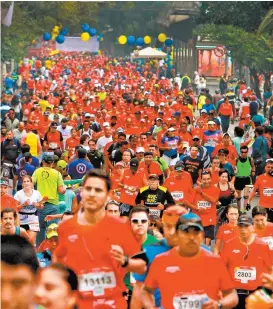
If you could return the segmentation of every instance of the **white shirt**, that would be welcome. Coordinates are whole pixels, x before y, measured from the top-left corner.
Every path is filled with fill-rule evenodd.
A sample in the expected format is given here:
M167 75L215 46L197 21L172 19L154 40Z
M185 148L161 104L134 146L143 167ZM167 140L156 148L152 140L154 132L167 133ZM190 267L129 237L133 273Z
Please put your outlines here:
M42 197L39 191L35 190L32 190L32 194L30 197L26 196L26 195L23 189L15 193L14 199L18 201L20 205L21 204L22 204L28 200L29 200L29 206L26 206L24 207L19 211L23 212L34 213L37 209L31 205L34 203L40 202L42 199Z
M97 141L96 148L99 150L104 151L104 146L105 148L106 144L112 141L113 141L112 136L108 137L108 138L104 136L100 137Z
M61 125L57 127L57 130L62 133L63 139L65 142L70 136L71 138L71 134L72 126L66 126L64 129Z
M18 128L16 129L14 129L13 132L14 137L17 138L21 143L22 137L23 139L26 135L26 131L25 130L21 131L20 132Z

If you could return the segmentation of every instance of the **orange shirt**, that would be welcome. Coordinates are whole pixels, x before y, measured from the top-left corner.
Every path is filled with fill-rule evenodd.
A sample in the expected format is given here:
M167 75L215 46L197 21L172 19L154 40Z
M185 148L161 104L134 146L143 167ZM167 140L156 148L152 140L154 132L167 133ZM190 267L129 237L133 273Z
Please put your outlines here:
M204 227L211 225L215 226L216 224L216 202L212 203L206 200L203 195L199 193L195 190L193 190L194 194L195 194L194 199L194 205L198 206L198 211L194 210L192 212L198 215L201 219L202 223ZM217 200L218 202L220 192L219 188L211 185L211 186L207 188L203 188L203 192L211 197L216 198L217 196Z
M267 208L272 208L273 204L273 177L270 176L266 174L264 174L257 177L253 190L255 191L259 190L260 197L259 200L259 205L264 207Z
M218 151L221 149L227 149L229 152L227 159L227 161L231 163L234 167L236 164L236 160L238 157L238 155L236 149L233 145L228 145L227 147L222 144L217 144L212 153L212 157L218 155Z
M267 224L265 228L263 229L259 229L255 228L255 232L258 237L262 240L267 243L271 251L271 252L273 256L273 223L269 222L267 222Z
M142 187L146 186L146 184L144 180L145 176L144 171L138 171L134 174L132 173L130 169L129 170L125 170L121 182L123 184L130 187L134 187L138 189L142 188ZM120 199L121 202L133 206L135 206L135 199L137 195L138 191L139 190L132 192L127 189L122 188L121 190Z
M176 248L174 248L156 257L152 263L145 282L145 285L150 288L159 288L161 296L161 305L165 308L174 308L173 304L176 303L175 308L186 308L182 297L198 295L205 295L215 300L219 300L220 291L229 290L234 288L233 284L226 268L221 258L201 248L199 253L193 257L183 257L178 254Z
M1 195L1 200L0 198L1 204L1 210L7 208L11 208L15 210L17 213L18 211L17 204L19 203L9 194L3 194L5 195Z
M78 276L79 284L79 296L78 304L81 309L93 308L93 301L102 298L114 301L115 308L126 309L126 301L123 306L122 298L122 293L125 289L123 279L126 271L111 257L110 252L113 245L119 245L123 250L125 255L131 256L140 251L141 245L135 238L128 224L110 216L106 216L98 223L94 226L80 225L77 221L77 214L74 217L60 224L58 229L59 243L55 253L57 259L75 271ZM122 304L117 305L116 301Z
M225 225L220 226L218 231L216 235L216 239L222 240L221 241L223 246L228 240L229 240L235 237L237 237L238 233L238 226L232 226L228 224L223 224Z
M226 242L221 255L228 269L230 276L231 276L235 286L238 289L253 290L262 285L261 279L260 277L262 273L268 273L273 264L269 248L263 241L256 237L254 241L247 247L241 243L238 237L237 238L233 238Z
M80 144L80 137L76 136L75 138L71 137L69 137L66 141L66 149L70 150L69 151L68 156L70 157L74 154L75 150L75 147Z
M163 174L163 173L158 163L154 161L152 161L148 168L144 161L143 161L139 163L139 167L138 170L140 171L144 171L145 174L147 178L151 174L157 174L159 176Z
M232 105L229 103L225 104L227 103L223 103L222 105L221 103L218 114L220 115L227 116L232 116L233 112L232 111Z
M166 179L163 185L171 194L173 198L176 203L182 202L185 200L191 202L193 201L193 187L192 178L191 176L188 172L184 171L182 173L182 178L178 180L175 176L171 176Z

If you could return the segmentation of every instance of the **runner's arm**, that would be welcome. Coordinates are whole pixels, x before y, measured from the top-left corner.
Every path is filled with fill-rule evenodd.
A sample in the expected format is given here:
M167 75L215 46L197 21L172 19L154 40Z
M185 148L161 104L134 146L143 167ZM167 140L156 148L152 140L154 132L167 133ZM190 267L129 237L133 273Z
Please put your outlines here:
M235 289L230 290L222 291L222 294L223 296L219 302L212 299L209 299L209 301L204 303L203 304L202 309L217 308L217 307L219 308L218 304L222 304L222 309L231 309L235 307L238 303L238 297L237 293ZM214 308L213 306L214 304Z
M150 288L145 285L141 291L141 297L143 305L145 309L153 309L157 307L155 307L154 296L153 298L154 293L154 289Z
M143 308L143 304L141 300L141 292L143 288L144 284L143 282L136 281L135 285L134 283L133 285L133 289L132 296L130 304L130 309L141 309Z
M216 241L215 246L213 250L214 254L219 255L220 251L221 243L222 243L221 239L216 239Z

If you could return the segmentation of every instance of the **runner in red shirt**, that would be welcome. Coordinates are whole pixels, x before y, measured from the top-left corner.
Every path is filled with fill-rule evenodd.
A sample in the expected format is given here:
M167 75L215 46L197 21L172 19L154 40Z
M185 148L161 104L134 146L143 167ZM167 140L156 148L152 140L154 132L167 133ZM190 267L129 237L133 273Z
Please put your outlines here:
M250 293L262 285L261 277L262 273L270 273L272 270L272 260L270 251L268 245L257 237L254 232L253 219L246 215L241 215L238 220L239 236L231 239L226 243L221 254L222 257L227 267L236 289L239 297L239 303L236 309L245 308L245 299Z
M152 296L156 288L160 289L161 299L161 303L164 308L232 308L238 304L238 298L233 284L222 259L200 247L204 239L204 229L202 225L201 220L197 215L191 213L180 216L176 226L178 242L178 246L156 257L152 263L147 276L142 296L142 301L145 308L155 308L154 301Z
M67 139L65 144L66 146L66 150L68 150L68 156L70 157L74 155L75 151L75 147L80 144L80 137L77 136L77 132L76 129L72 129L71 132L71 136Z
M54 255L54 259L73 269L78 276L79 286L78 288L79 294L78 304L80 309L94 309L102 306L123 309L127 309L127 304L122 294L125 290L123 279L126 272L131 271L142 273L145 271L145 262L139 259L132 259L128 257L138 252L141 246L134 237L128 224L116 218L106 215L105 210L105 205L107 201L110 188L110 181L108 176L99 170L93 170L85 176L81 193L83 208L72 218L60 224L58 229L59 239L59 243Z
M239 211L237 207L237 206L231 204L231 205L227 206L226 211L226 216L229 222L221 226L220 227L216 235L216 241L214 249L214 254L219 254L222 250L223 247L228 240L233 238L237 236L238 232L238 228L237 223L239 216Z
M153 160L153 156L152 152L145 152L144 155L144 161L140 162L138 170L140 171L144 171L146 178L148 178L150 174L155 174L159 176L161 184L162 182L163 184L163 173L161 169L159 164Z

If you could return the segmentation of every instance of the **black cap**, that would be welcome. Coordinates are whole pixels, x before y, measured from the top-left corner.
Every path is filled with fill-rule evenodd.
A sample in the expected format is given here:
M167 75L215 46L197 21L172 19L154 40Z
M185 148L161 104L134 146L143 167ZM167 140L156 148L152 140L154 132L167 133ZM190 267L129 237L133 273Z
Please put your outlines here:
M45 154L43 157L43 161L45 161L47 163L53 163L54 162L53 155L49 154Z
M77 152L83 154L87 154L87 150L85 148L81 147L77 149Z
M63 118L61 121L61 123L65 123L69 121L68 120L67 118Z
M52 122L50 125L50 127L57 127L59 125L55 122Z
M176 230L180 230L184 231L191 227L199 229L200 231L204 231L204 229L202 223L202 222L199 216L193 213L187 213L189 214L184 214L180 216L177 222L176 226Z
M184 165L183 161L179 160L180 161L177 161L174 167L174 170L177 171L181 171L185 169L185 165Z
M156 174L150 174L148 178L148 179L152 179L159 180L159 176Z
M135 114L141 114L141 112L140 111L136 111Z
M137 168L139 165L139 161L136 159L131 159L130 163L130 167L132 167Z
M238 226L248 226L253 225L253 218L245 214L244 214L240 216L237 223Z
M32 158L32 154L30 152L26 152L25 154L24 152L24 158L27 159Z

